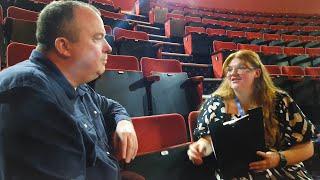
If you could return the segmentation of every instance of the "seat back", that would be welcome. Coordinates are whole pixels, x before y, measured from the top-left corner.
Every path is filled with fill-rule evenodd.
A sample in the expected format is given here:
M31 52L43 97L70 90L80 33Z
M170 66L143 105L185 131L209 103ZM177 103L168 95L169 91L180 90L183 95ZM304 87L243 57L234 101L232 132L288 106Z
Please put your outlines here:
M239 44L241 43L237 44L237 47L240 51L242 49L251 50L255 52L260 52L260 46L252 44Z
M311 57L319 57L320 55L320 48L306 48L306 54L307 54Z
M305 54L305 49L301 47L284 47L284 53L290 56L295 56Z
M299 40L303 42L306 42L317 41L316 37L314 36L299 36Z
M32 11L20 8L14 6L10 6L7 10L7 17L11 17L12 18L25 20L32 21L37 21L37 20L39 13L39 12Z
M102 10L100 9L101 16L109 18L124 20L125 18L125 14L112 12L104 10Z
M149 40L149 37L147 33L146 32L136 31L128 30L116 27L115 29L114 27L113 33L115 37L115 39L116 41L120 39L121 38L131 39L138 40L147 40L145 41Z
M36 46L32 45L25 44L21 43L13 42L7 46L7 57L6 64L7 62L7 67L12 66L24 60L28 59L32 51L32 50L36 48Z
M8 16L5 20L4 27L5 38L7 43L11 42L18 42L28 44L33 44L35 45L37 43L35 35L36 33L36 22L34 21L29 21L11 18L9 17Z
M196 33L200 33L198 34L202 33L205 33L206 32L205 28L201 27L197 27L187 26L185 28L185 34L188 34L193 32Z
M273 54L283 54L283 51L281 47L277 46L261 46L261 52L263 52L263 53L268 55Z
M163 114L161 115L148 116L138 117L132 118L132 122L134 126L137 135L138 141L138 155L150 152L158 151L162 149L167 148L171 146L182 144L188 142L187 137L187 132L185 122L183 116L176 114Z
M206 32L209 36L218 35L226 35L226 30L222 29L218 29L208 28L207 27Z
M270 75L273 76L278 76L282 75L282 71L281 66L273 65L265 65L265 67Z
M152 75L152 72L171 73L178 73L182 72L182 67L179 61L178 60L170 59L161 59L147 58L145 57L141 59L141 69L143 73L144 76L147 76Z
M104 29L105 29L107 35L112 35L112 30L111 26L108 25L104 25Z
M289 35L283 34L282 36L282 40L286 42L293 41L298 41L299 40L299 36L295 35Z
M218 52L224 50L237 50L237 47L235 43L231 42L230 42L214 41L213 44L213 48L214 52Z
M301 77L305 76L305 72L303 68L299 66L283 66L282 68L282 72L284 75L296 77Z
M263 34L264 41L265 40L271 40L272 41L277 40L281 40L281 35L279 34L270 34L267 33Z
M320 67L306 67L305 70L305 74L309 76L313 76L311 77L316 80L320 80Z
M40 12L46 5L46 3L33 1L27 0L15 0L13 5L17 7L33 11Z
M133 56L115 55L108 55L108 61L107 59L106 69L111 70L128 71L139 71L139 63L137 58Z
M246 32L246 35L247 39L251 40L256 39L263 39L263 34L259 32Z
M142 72L138 71L109 70L107 69L99 78L89 84L94 88L94 90L98 93L104 96L114 100L120 103L124 107L125 107L130 116L133 117L148 115L148 103L145 84L143 78Z
M196 139L195 138L193 135L194 130L196 127L197 123L197 119L200 113L200 111L193 111L189 113L188 120L189 132L190 134L191 142L195 142Z
M243 31L235 31L227 30L226 32L227 36L232 38L235 37L245 37L245 32Z

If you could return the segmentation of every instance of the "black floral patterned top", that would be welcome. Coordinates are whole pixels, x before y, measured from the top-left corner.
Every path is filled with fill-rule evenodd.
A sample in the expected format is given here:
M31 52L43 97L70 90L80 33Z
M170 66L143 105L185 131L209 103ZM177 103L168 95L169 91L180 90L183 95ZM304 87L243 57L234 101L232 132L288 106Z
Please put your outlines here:
M279 122L280 138L274 146L276 147L268 147L272 150L282 151L288 149L296 144L305 142L310 141L314 134L314 127L312 123L306 117L302 112L298 106L288 94L282 92L278 92L276 96L275 103L275 117ZM215 96L208 99L203 105L197 121L197 126L193 134L198 138L208 135L210 135L210 131L209 127L210 123L220 120L226 120L225 116L235 117L237 115L231 115L226 113L226 108L222 97L218 96ZM287 166L284 168L278 168L268 169L262 173L265 179L312 179L312 177L306 170L302 162L294 165ZM256 175L252 172L248 172L248 177L235 177L235 179L255 179ZM216 175L223 178L221 174L220 175L218 170L216 173Z

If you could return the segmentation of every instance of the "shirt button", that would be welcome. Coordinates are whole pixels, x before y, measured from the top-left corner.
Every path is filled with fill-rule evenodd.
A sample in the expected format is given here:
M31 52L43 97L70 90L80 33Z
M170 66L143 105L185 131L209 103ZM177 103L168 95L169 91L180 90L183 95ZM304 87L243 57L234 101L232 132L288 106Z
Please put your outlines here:
M92 112L96 115L97 113L97 111Z
M111 153L107 152L106 151L107 155L111 155L109 154Z
M88 127L87 124L84 123L84 127L87 128Z

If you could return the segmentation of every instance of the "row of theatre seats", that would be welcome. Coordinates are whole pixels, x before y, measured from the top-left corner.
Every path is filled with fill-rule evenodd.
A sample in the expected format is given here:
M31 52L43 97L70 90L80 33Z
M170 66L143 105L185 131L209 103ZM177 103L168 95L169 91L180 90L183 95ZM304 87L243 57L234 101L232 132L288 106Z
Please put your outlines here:
M195 111L188 114L188 122L186 125L185 118L179 114L165 114L162 112L158 115L146 116L141 114L137 117L133 117L132 121L136 130L139 143L138 157L132 163L123 167L124 169L134 171L148 178L155 179L164 179L168 178L173 179L193 179L201 177L201 179L209 179L213 177L212 170L215 166L214 161L209 159L203 166L193 166L187 156L186 151L190 143L196 139L192 135L199 112ZM145 88L148 83L156 83L156 81L164 81L162 85L151 84L155 89L150 89L155 104L160 105L165 101L163 105L173 107L167 102L174 102L173 106L180 107L191 102L184 102L180 99L176 97L180 92L171 97L175 90L175 86L180 88L185 81L179 84L174 84L179 77L176 75L181 74L181 67L178 61L170 60L157 60L148 58L144 58L140 61L141 66L135 57L131 56L125 56L109 55L108 61L106 66L107 70L105 74L99 79L91 84L97 91L121 102L128 109L130 114L136 116L131 113L141 112L141 99L147 97ZM294 71L294 66L280 68L280 66L267 66L275 70L269 71L277 78L283 75L280 71ZM315 159L306 162L312 172L316 170ZM16 43L9 44L10 47L15 45L29 47L29 52L35 47ZM19 54L24 51L17 48L13 55ZM137 89L143 89L143 97L137 93ZM156 168L152 165L159 160L161 162ZM302 77L288 76L287 78L298 79ZM171 78L172 76L177 77L166 82L167 78ZM156 106L152 110L158 110L162 108ZM25 57L18 57L24 59L29 55L25 52ZM9 54L8 58L15 58ZM161 92L156 94L159 88ZM117 98L118 94L122 94ZM129 106L126 102L130 102ZM306 69L306 72L311 71ZM161 98L161 103L158 98ZM157 115L157 112L152 113Z
M198 114L197 110L202 101L202 94L209 94L218 86L222 79L221 66L226 56L237 49L251 49L259 53L263 60L267 59L264 55L269 57L271 62L279 62L275 58L288 61L288 64L266 63L268 69L276 83L291 94L302 106L304 112L309 115L315 124L319 124L315 105L320 104L319 67L305 67L290 66L292 56L284 52L284 48L265 45L250 45L235 41L238 37L234 37L229 41L213 40L208 44L210 54L206 60L199 60L197 49L192 49L197 41L192 41L191 46L184 44L183 39L193 38L204 33L194 32L184 25L181 32L182 36L174 36L174 26L175 15L168 19L170 25L148 22L148 16L142 16L126 15L119 12L119 8L115 7L110 3L102 3L97 0L90 2L101 10L107 34L106 38L113 48L113 54L109 56L106 66L106 71L98 80L89 83L96 91L110 98L118 101L125 106L132 118L137 133L139 144L138 157L130 164L122 168L135 171L149 179L213 179L211 172L215 165L210 160L202 166L198 167L192 165L187 156L186 151L190 143L196 139L192 135ZM41 9L32 9L33 6L26 5L34 2L30 0L20 0L28 3L13 4L7 10L7 16L3 22L5 44L2 49L7 49L4 60L4 67L9 67L27 58L35 47L35 21ZM315 19L306 18L305 23L299 25L311 25ZM310 54L308 48L303 47L304 53L312 57L318 57ZM204 28L218 29L216 25L212 24ZM271 53L264 52L266 48L274 49ZM209 38L205 36L200 43ZM307 34L301 33L297 39L301 36ZM154 162L159 162L155 168ZM226 29L224 35L228 37ZM317 62L315 58L310 62ZM317 165L312 164L311 169Z
M203 94L210 93L219 85L222 80L222 76L219 78L205 78L202 76L196 76L188 77L188 72L183 72L182 67L186 64L173 59L157 59L145 57L141 58L140 63L137 58L133 56L115 55L109 55L108 62L106 66L107 72L94 82L90 83L96 91L106 96L119 101L127 108L131 116L138 116L171 113L179 113L186 117L190 111L196 110L201 102ZM320 116L316 112L320 104L320 67L283 66L273 65L265 65L277 86L287 90L312 120L315 124L319 124L318 120ZM9 66L28 58L32 50L36 46L19 43L11 43L7 49L7 62L9 62ZM231 53L228 51L220 51L220 54L227 53ZM214 67L218 66L213 58ZM207 84L208 90L203 90ZM217 73L222 73L222 69Z

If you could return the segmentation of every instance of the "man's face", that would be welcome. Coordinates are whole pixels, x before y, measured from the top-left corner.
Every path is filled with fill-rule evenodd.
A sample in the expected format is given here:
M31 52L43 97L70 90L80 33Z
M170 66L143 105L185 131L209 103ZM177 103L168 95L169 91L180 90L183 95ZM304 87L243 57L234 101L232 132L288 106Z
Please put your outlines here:
M105 65L107 61L107 53L112 51L110 46L105 39L105 31L104 27L103 22L99 15L95 12L89 8L84 7L74 8L74 19L73 24L79 32L78 33L78 41L70 43L70 60L73 61L74 70L73 71L74 75L80 83L85 83L91 81L95 79L102 74L105 70Z

